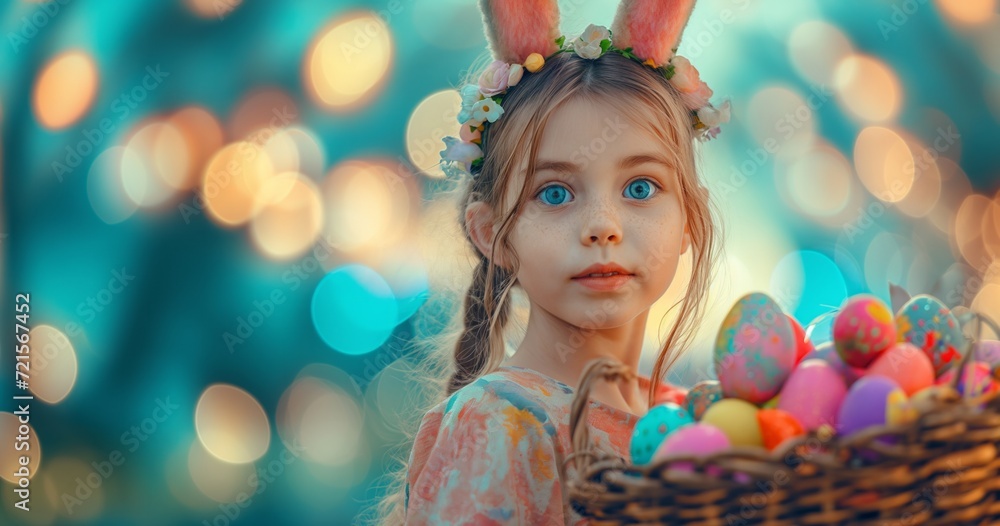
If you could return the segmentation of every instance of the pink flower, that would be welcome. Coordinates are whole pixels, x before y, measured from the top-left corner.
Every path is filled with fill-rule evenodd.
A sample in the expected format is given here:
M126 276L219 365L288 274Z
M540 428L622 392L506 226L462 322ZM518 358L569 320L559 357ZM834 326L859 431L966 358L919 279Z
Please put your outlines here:
M469 122L462 125L460 129L460 138L463 142L470 143L476 142L476 141L481 139L481 130L477 127L474 132L471 125L474 123Z
M713 91L703 81L699 81L699 85L695 91L681 94L682 99L688 109L693 110L697 110L708 105L709 101L713 94Z
M521 79L523 75L524 69L523 65L518 64L514 64L510 66L508 78L508 86L515 86Z
M699 72L685 57L679 56L675 56L670 63L674 66L674 74L670 80L678 90L683 93L688 93L697 91L701 82Z
M479 79L479 85L481 93L487 97L502 93L507 89L509 81L510 71L510 65L500 60L494 60L481 75Z

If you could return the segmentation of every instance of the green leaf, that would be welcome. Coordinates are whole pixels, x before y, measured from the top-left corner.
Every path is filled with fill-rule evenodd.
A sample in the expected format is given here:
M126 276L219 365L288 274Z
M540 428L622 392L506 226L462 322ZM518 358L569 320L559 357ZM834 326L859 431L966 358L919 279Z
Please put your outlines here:
M562 47L564 44L566 38L565 35L563 35L556 39L555 42L559 47Z
M607 52L611 45L611 41L609 39L605 39L600 42L600 46L602 51L602 53Z
M481 157L480 157L471 162L470 165L472 169L476 169L481 167L484 161L485 160Z

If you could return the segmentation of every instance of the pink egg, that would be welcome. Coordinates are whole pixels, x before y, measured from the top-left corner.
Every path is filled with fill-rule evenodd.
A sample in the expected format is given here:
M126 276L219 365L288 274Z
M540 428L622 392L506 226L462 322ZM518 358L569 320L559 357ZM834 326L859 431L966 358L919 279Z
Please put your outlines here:
M668 456L681 455L706 456L729 448L731 443L725 433L716 427L706 423L695 423L679 429L668 437L655 451L652 462L655 463ZM689 462L678 462L671 465L671 469L676 469L680 471L693 471L693 465ZM708 471L714 475L718 472Z
M764 403L778 393L794 366L796 354L796 347L793 330L788 319L775 302L764 293L752 293L738 300L722 323L716 339L713 355L715 369L723 394L730 398L738 398L754 404Z
M896 327L892 312L879 298L869 295L859 295L850 299L837 315L834 322L833 333L834 342L838 353L845 363L854 367L866 367L883 352L896 342Z
M819 345L816 349L805 356L803 361L811 359L820 359L826 362L834 368L842 377L848 387L865 374L865 369L852 367L843 362L836 350L833 342L827 342Z
M861 378L850 388L840 408L836 427L839 434L847 436L873 426L884 425L887 421L890 400L904 396L902 390L895 381L885 377L876 375ZM899 391L899 395L891 394L895 391Z
M825 424L836 426L838 413L847 391L846 383L840 374L828 363L819 359L808 359L800 363L792 373L781 392L777 407L793 416L808 430L814 430Z
M989 364L985 362L973 362L967 364L965 368L966 373L959 380L956 387L959 393L967 397L974 397L989 393L996 392L1000 387L993 377L991 368ZM937 381L937 385L951 385L956 373L958 367L954 367L944 373Z
M895 381L909 397L910 396L934 383L935 375L934 367L929 357L922 350L907 342L899 342L894 345L875 360L867 369L865 375L882 375Z

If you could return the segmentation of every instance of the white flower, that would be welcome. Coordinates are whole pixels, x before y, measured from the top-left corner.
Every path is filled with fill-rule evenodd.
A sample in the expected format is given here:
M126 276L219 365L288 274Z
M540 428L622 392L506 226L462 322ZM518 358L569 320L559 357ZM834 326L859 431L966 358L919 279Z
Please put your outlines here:
M508 79L508 86L515 86L521 79L523 75L524 69L523 65L517 64L513 64L510 68Z
M697 114L700 121L708 128L713 128L730 121L731 104L727 99L718 109L711 106L706 106L698 110Z
M602 52L601 43L604 40L610 40L610 33L607 27L590 24L579 37L576 38L573 43L573 50L580 57L588 59L595 59L601 56Z
M472 162L482 157L482 151L479 146L473 143L464 142L457 138L451 136L442 138L447 148L439 153L443 161L453 161L460 162L465 166L466 171L470 171Z
M477 84L467 84L459 90L462 100L462 105L458 117L459 123L465 123L471 119L473 110L473 105L484 97L483 96Z
M481 122L487 120L492 123L496 121L504 112L503 108L496 101L491 98L486 98L476 103L473 109L472 120Z

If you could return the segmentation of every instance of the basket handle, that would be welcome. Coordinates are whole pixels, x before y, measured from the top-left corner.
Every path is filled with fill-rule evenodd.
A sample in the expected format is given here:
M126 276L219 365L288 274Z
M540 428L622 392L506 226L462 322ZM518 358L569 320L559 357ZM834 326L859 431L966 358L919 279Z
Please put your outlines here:
M567 465L571 460L579 471L592 463L595 458L594 452L589 449L589 434L588 419L590 392L594 384L599 380L614 382L621 380L630 380L635 378L636 373L623 363L610 358L603 357L592 360L588 363L583 371L570 413L570 427L571 451L564 461ZM582 457L586 459L582 465L577 461ZM560 466L563 470L565 475L565 468Z
M950 387L957 389L958 385L966 376L966 366L974 359L973 355L976 351L977 343L982 339L984 329L989 328L995 335L1000 336L1000 327L989 317L976 311L969 311L958 317L961 328L972 322L976 322L975 331L975 337L970 339L966 339L964 352L962 358L957 365L957 370L955 375L950 382ZM995 376L998 371L994 371Z

